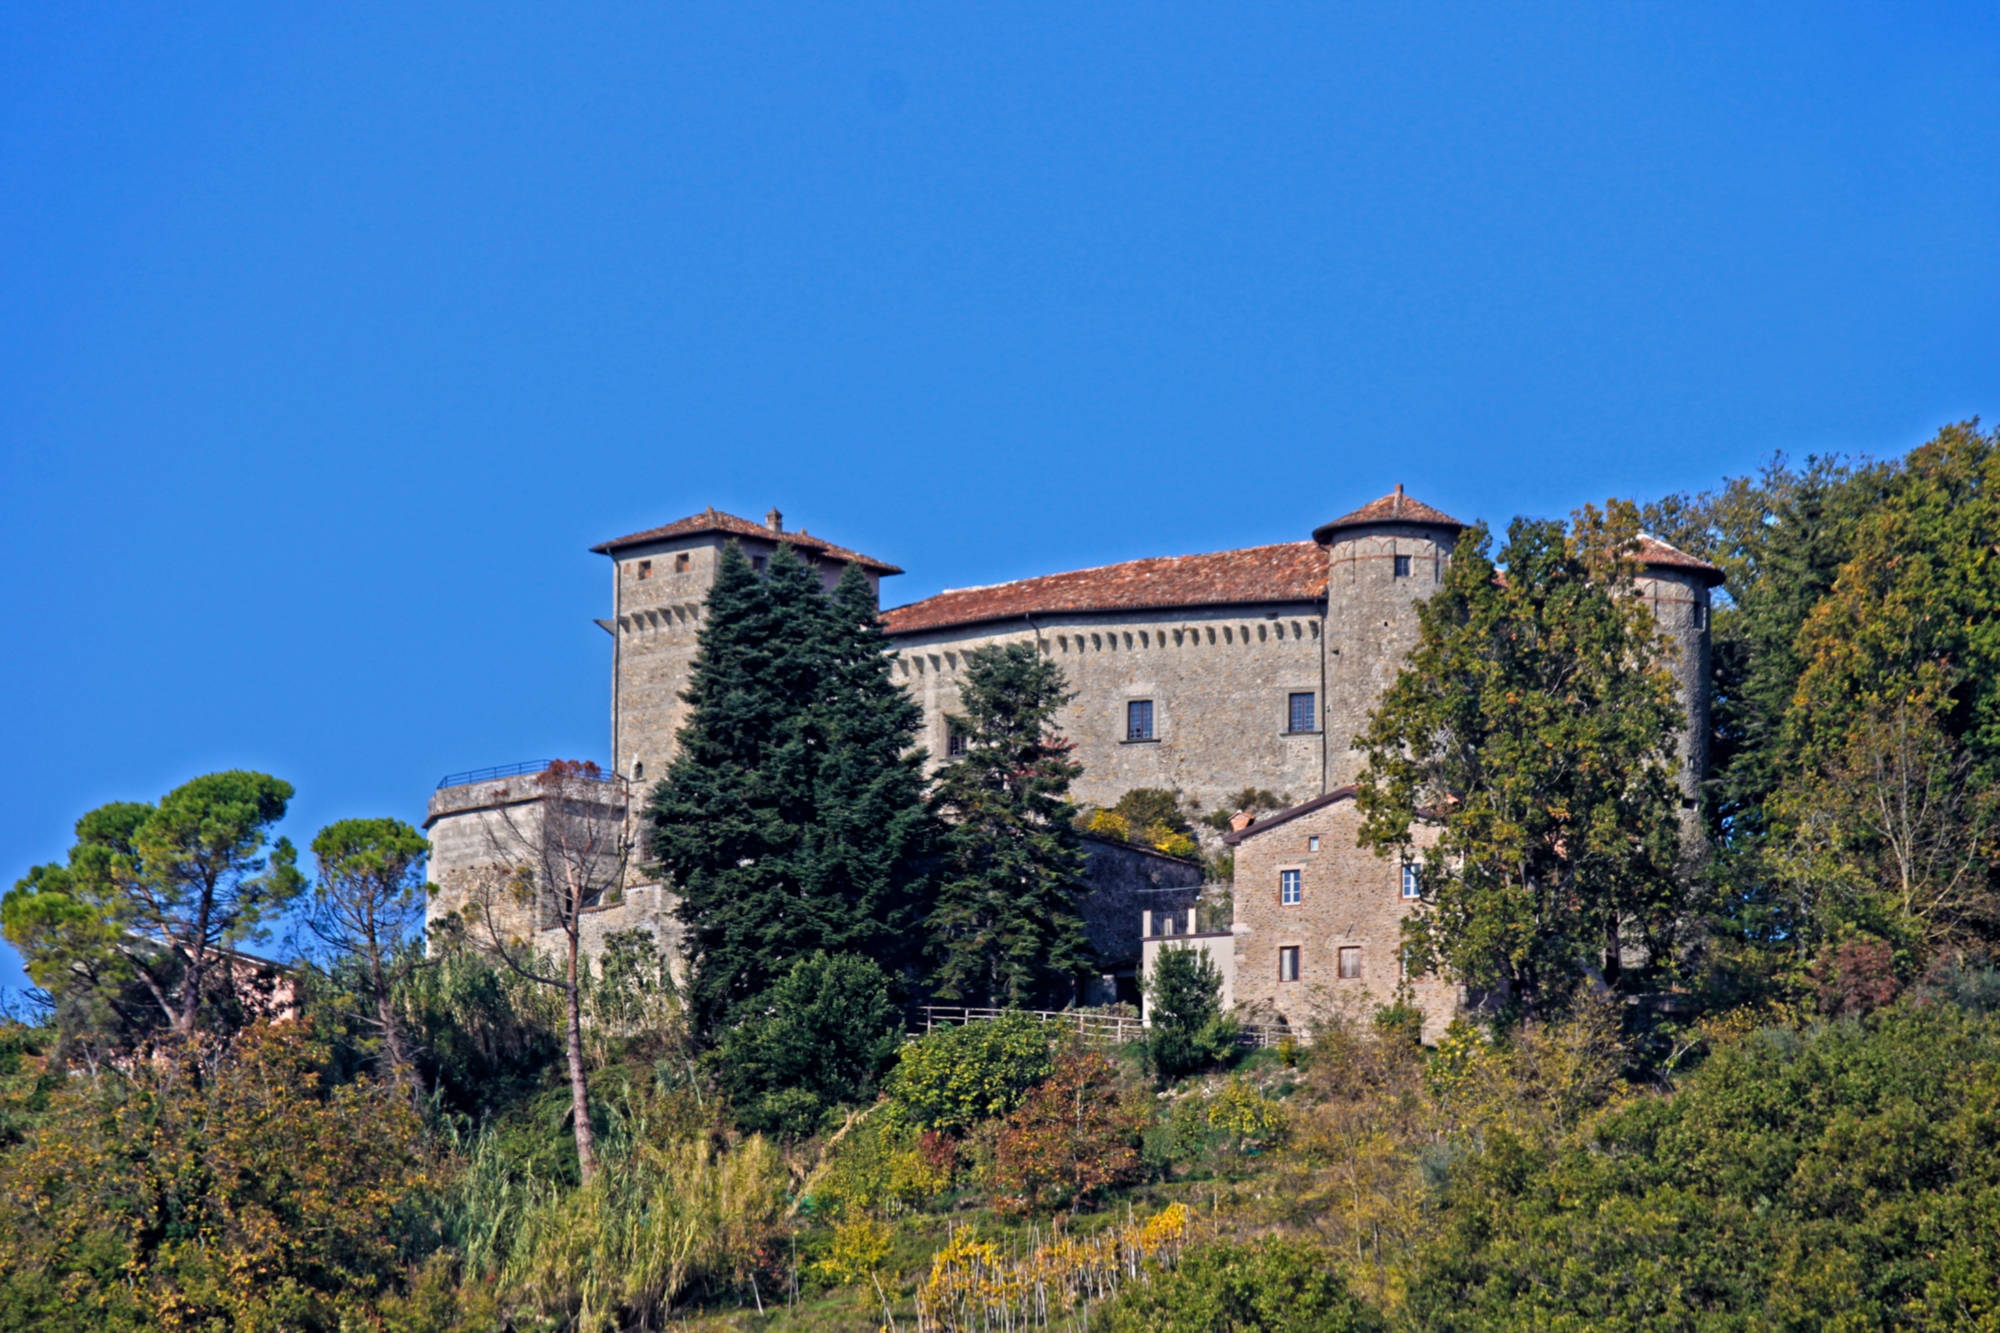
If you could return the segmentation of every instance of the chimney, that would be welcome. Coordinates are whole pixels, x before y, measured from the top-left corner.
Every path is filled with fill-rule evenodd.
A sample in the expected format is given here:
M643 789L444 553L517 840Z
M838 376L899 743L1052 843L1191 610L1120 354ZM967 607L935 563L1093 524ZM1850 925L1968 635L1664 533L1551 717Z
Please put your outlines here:
M1255 815L1249 811L1240 811L1231 818L1230 825L1232 832L1240 832L1251 826L1255 821Z
M1396 484L1394 493L1395 497L1393 509L1393 513L1399 516L1401 511L1404 497L1404 486L1400 482Z
M773 533L783 533L782 513L774 507L765 515L765 526Z

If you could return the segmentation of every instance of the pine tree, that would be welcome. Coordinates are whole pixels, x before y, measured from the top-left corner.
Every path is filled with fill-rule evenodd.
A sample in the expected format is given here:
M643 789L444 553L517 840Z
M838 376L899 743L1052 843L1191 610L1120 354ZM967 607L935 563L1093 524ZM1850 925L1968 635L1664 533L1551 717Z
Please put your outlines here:
M1027 645L1007 645L968 653L961 695L966 712L949 720L966 737L966 753L939 773L931 807L946 821L938 902L929 919L934 960L933 984L939 997L970 1003L1025 1007L1070 999L1089 959L1077 905L1085 863L1067 790L1083 769L1069 758L1072 745L1053 733L1054 715L1072 697L1060 668Z
M930 821L922 798L922 753L913 747L921 712L894 684L866 577L851 566L833 595L788 543L781 546L760 578L733 543L726 548L708 601L686 700L693 708L673 761L648 803L652 857L676 885L692 963L691 1006L700 1031L713 1035L799 959L819 950L867 956L892 974L908 975L915 958Z

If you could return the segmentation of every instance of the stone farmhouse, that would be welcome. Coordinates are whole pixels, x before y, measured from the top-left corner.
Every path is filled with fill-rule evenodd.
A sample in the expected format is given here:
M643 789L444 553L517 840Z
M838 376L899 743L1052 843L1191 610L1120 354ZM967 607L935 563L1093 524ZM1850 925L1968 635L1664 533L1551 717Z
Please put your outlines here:
M1061 664L1076 694L1062 721L1084 770L1076 798L1106 806L1134 787L1174 789L1203 810L1222 810L1245 787L1280 793L1291 807L1238 828L1226 839L1237 858L1230 928L1195 931L1199 868L1134 846L1091 838L1086 918L1102 974L1091 1000L1136 999L1143 963L1162 946L1201 946L1222 964L1232 997L1298 1023L1341 997L1392 992L1399 924L1411 901L1401 867L1355 848L1351 784L1363 763L1352 742L1417 636L1416 605L1439 584L1463 523L1397 490L1313 530L1309 538L1233 551L1153 558L942 593L883 612L898 679L924 707L923 745L941 763L956 745L949 726L968 652L991 644L1026 643ZM664 772L688 708L683 700L706 596L725 545L733 541L759 567L785 542L814 564L830 588L852 563L879 589L898 567L802 531L787 531L776 509L760 523L712 510L594 546L612 565L611 616L597 622L612 639L610 811L627 807L627 793ZM430 800L435 915L462 908L478 883L499 873L538 765L447 778ZM1689 720L1678 755L1689 806L1707 763L1710 592L1723 578L1714 567L1649 536L1641 541L1639 589L1667 635ZM671 896L635 866L622 868L590 935L640 927L675 941ZM1435 1022L1445 1022L1457 998L1427 983L1419 995Z

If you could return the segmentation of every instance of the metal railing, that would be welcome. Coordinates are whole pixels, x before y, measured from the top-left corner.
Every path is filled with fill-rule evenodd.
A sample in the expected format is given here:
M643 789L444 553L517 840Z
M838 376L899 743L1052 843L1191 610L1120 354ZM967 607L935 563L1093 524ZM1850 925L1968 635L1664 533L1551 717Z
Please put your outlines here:
M1017 1015L1072 1025L1083 1039L1095 1043L1117 1045L1141 1039L1145 1031L1142 1020L1135 1017L1072 1010L1056 1011L1032 1011L991 1008L924 1006L923 1031L927 1033L939 1027L956 1026ZM1298 1034L1292 1029L1276 1025L1246 1025L1239 1027L1237 1045L1255 1048L1273 1047L1288 1039L1297 1040Z
M437 784L439 790L508 777L536 774L546 770L557 760L541 760L498 766L446 775ZM618 775L607 772L600 772L591 780L609 783L619 781Z

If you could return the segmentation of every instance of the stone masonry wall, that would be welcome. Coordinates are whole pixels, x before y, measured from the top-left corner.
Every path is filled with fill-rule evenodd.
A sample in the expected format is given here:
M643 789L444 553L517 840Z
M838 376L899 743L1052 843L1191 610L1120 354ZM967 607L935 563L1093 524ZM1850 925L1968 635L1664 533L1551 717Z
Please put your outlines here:
M1666 568L1649 568L1634 582L1673 649L1668 665L1677 680L1681 704L1689 720L1679 739L1679 778L1685 799L1691 801L1708 770L1711 720L1710 679L1711 657L1709 588L1700 577Z
M1315 808L1288 818L1283 812L1233 837L1236 848L1233 993L1238 1006L1275 1013L1297 1028L1340 1013L1365 1019L1376 1006L1391 1002L1401 977L1401 921L1415 905L1402 896L1402 862L1356 846L1361 817L1350 796L1333 793ZM1411 979L1410 992L1425 1014L1424 1039L1434 1042L1457 1011L1462 995L1457 986L1434 980ZM1281 871L1299 871L1302 901L1292 906L1281 902ZM1298 980L1280 981L1280 949L1299 948ZM1340 950L1358 949L1359 977L1339 976Z
M1034 642L1063 669L1076 698L1061 714L1061 725L1085 771L1073 789L1079 802L1107 805L1138 786L1176 789L1211 811L1248 785L1271 789L1299 801L1317 793L1325 760L1323 730L1288 734L1290 694L1313 694L1316 723L1322 701L1321 609L1311 602L1038 618L1032 629L1018 622L916 633L899 638L896 676L925 706L926 742L935 760L946 753L945 714L959 708L958 686L967 651L993 643ZM1141 699L1153 702L1154 739L1127 740L1127 703Z
M1326 701L1327 758L1321 791L1353 781L1365 762L1352 740L1366 728L1368 715L1383 692L1392 684L1418 634L1417 604L1441 585L1454 538L1448 529L1407 523L1374 525L1339 534L1330 545L1325 634L1328 647ZM1407 562L1407 574L1398 577L1398 557Z

